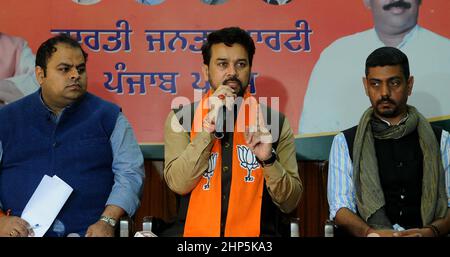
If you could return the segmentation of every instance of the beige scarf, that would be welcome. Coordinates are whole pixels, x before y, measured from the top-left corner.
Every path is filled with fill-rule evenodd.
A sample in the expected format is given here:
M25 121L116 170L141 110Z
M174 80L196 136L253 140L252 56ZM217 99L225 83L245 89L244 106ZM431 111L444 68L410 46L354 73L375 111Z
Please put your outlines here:
M381 224L391 224L385 215L374 215L375 213L379 214L385 204L385 201L379 178L377 161L374 143L374 137L378 139L398 139L412 132L417 128L419 136L419 142L423 155L423 173L421 207L421 214L423 225L429 224L436 219L444 217L447 211L447 198L445 186L445 175L438 143L435 136L432 128L428 121L412 106L408 106L408 119L403 123L398 125L392 126L385 130L380 132L373 132L370 123L373 113L373 108L369 108L363 115L358 126L355 137L353 152L353 182L355 186L356 199L358 211L362 218L371 225L376 228L382 228ZM377 216L375 221L370 220L373 216Z

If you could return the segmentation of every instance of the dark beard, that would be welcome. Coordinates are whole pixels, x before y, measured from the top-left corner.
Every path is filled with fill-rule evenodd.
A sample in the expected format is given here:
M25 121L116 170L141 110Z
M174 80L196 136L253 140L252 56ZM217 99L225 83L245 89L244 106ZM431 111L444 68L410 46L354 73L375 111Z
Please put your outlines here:
M398 113L398 108L395 108L391 110L381 111L383 112L378 111L378 109L376 110L377 114L381 117L388 118L392 118L397 117L399 112Z
M376 106L375 110L376 112L379 116L387 118L391 118L396 117L399 113L399 109L397 103L396 103L391 99L388 97L382 97L381 99L376 102ZM387 102L395 106L392 110L379 111L378 106Z

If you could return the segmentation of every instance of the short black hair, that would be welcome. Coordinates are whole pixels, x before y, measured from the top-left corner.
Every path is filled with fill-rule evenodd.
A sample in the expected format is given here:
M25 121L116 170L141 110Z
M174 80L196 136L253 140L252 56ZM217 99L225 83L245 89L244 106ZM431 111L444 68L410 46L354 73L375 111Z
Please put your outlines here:
M380 67L387 66L394 66L399 65L402 67L402 71L406 81L410 76L409 62L407 56L401 51L397 48L393 47L382 47L375 50L367 57L365 65L365 74L367 78L369 72L369 68L377 67L382 66Z
M86 63L88 55L82 48L78 41L66 34L59 34L47 40L41 44L37 51L35 65L41 67L44 71L44 77L46 74L46 70L48 61L53 54L57 50L55 46L60 43L68 45L75 48L79 48L81 50Z
M250 66L252 66L252 62L255 51L255 45L253 40L247 32L238 27L229 27L211 32L208 36L202 47L203 62L205 65L209 65L211 57L211 49L212 45L222 43L226 45L231 47L235 43L242 45L246 50L248 54L249 62Z

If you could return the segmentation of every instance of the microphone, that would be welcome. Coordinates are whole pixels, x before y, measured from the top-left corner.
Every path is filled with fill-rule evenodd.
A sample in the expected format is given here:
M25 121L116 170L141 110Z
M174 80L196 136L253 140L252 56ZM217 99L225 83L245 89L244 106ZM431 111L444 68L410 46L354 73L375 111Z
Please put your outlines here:
M219 111L217 116L215 125L216 129L214 133L214 137L217 139L222 139L224 136L224 122L226 113L226 109L225 105L221 107L221 111Z

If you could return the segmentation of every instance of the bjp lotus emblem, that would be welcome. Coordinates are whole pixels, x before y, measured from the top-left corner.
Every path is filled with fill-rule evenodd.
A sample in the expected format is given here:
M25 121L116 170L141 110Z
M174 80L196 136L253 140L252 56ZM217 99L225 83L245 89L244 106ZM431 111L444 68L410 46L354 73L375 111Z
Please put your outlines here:
M218 153L212 153L209 159L208 164L208 169L207 171L203 173L203 177L207 179L207 183L203 185L203 190L209 190L210 188L210 180L214 173L215 168L218 155Z
M241 167L247 170L247 175L244 179L245 182L253 182L255 177L251 176L252 171L258 169L259 165L253 152L247 147L243 145L238 145L237 148L239 161Z

